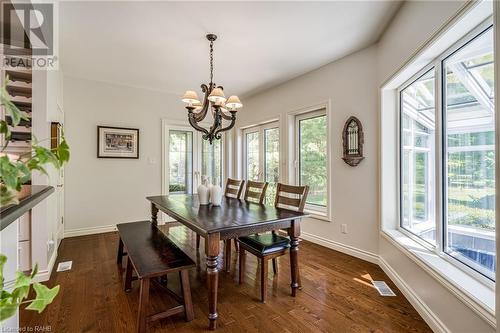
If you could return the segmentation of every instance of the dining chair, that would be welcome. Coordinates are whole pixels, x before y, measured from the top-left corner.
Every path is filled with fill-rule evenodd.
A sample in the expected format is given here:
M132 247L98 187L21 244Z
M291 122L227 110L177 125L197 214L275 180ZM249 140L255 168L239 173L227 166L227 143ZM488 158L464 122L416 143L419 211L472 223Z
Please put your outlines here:
M226 197L235 198L239 199L241 195L244 185L245 181L241 180L228 178L226 182L226 185L224 194ZM230 268L231 250L231 244L230 239L228 242L224 241L226 250L225 255L226 269L229 273ZM199 249L200 245L200 237L197 233L196 238L196 248ZM238 244L235 238L234 240L234 244L237 252L238 250ZM228 250L229 247L229 252Z
M264 201L268 185L268 182L262 182L252 181L248 180L247 183L244 195L244 200L247 201L255 201L261 205Z
M259 204L262 204L265 198L266 192L268 186L268 182L260 182L247 180L246 187L244 195L244 201L255 202ZM225 245L225 268L228 273L230 271L231 251L231 242L226 240ZM236 251L238 251L238 243L235 237L234 242Z
M239 248L239 283L241 284L244 279L244 271L247 251L257 256L261 264L261 301L265 304L267 294L268 260L273 258L273 270L275 275L277 272L277 267L276 258L285 254L290 246L290 238L281 236L276 232L271 233L257 234L238 238ZM309 186L295 186L278 183L276 188L275 207L280 208L293 209L300 212L304 210L305 204L309 190ZM299 275L299 286L300 284L300 273Z

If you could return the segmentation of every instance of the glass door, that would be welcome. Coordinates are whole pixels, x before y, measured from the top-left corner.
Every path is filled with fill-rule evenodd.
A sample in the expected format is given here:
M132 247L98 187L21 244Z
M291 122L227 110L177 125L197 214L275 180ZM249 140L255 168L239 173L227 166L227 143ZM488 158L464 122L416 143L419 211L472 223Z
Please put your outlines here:
M280 165L279 126L278 122L267 123L267 124L246 129L244 132L244 152L245 160L243 173L245 180L264 181L269 183L266 195L265 203L269 204L273 204L276 190L276 185L279 180L280 174Z
M168 155L168 194L193 194L193 164L194 160L193 155L193 132L186 130L169 130L168 137L169 144Z
M224 137L220 140L216 140L211 144L206 140L202 140L202 134L189 127L175 126L165 126L164 132L166 147L164 154L164 180L165 184L164 191L165 194L192 194L197 192L197 188L204 178L208 178L211 184L223 185L223 143Z

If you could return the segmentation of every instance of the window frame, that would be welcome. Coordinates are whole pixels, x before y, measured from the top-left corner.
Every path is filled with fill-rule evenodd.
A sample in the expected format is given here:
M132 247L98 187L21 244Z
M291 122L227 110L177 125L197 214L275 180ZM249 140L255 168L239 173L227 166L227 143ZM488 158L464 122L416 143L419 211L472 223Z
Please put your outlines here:
M445 106L446 100L444 75L446 70L443 66L445 60L490 29L494 29L492 17L489 17L466 34L413 75L396 89L396 95L397 151L396 155L397 161L397 193L398 197L397 212L398 221L396 229L403 234L461 270L487 285L491 287L495 285L495 279L488 276L475 269L446 252L446 244L445 225L447 221L445 215L447 211L446 194L447 186L446 182L447 154ZM435 135L434 139L435 149L434 174L435 182L435 212L436 244L434 245L424 240L402 226L402 135L402 115L401 92L428 72L434 67L435 89Z
M437 92L438 92L436 85L437 81L435 63L430 63L419 71L397 89L398 121L398 175L398 215L399 221L398 226L398 230L410 237L426 248L434 250L439 242L437 240L439 233L437 226L436 227L436 244L433 244L417 236L416 234L402 226L403 222L403 192L402 194L403 175L402 171L403 159L402 153L404 148L402 134L403 130L402 98L401 98L403 91L434 69L434 96L435 123L434 132L434 136L432 144L434 145L435 155L432 159L435 165L437 157L438 146L436 142L437 138L438 126ZM429 177L434 178L435 190L437 193L438 183L436 168L435 168ZM434 223L437 224L437 205L436 205L430 209L430 214L434 215ZM434 192L432 196L436 202L437 196ZM432 152L432 147L429 152L429 157Z
M242 146L243 158L242 173L243 177L246 181L248 180L247 169L247 135L253 133L257 133L259 142L258 141L259 156L258 166L259 165L258 181L264 181L265 179L265 131L271 129L279 129L279 142L280 146L279 153L279 179L281 182L282 178L281 166L282 162L281 145L281 128L278 120L275 120L262 124L244 128L242 132Z
M294 170L294 182L296 185L300 185L300 138L299 131L300 121L324 116L326 121L326 144L327 148L326 165L327 170L326 193L326 202L325 206L317 205L306 203L304 211L319 215L324 217L328 217L330 204L330 179L331 175L329 170L331 165L329 158L329 146L330 148L328 115L326 106L314 109L294 115L294 128L293 132L294 140L294 160L293 164Z

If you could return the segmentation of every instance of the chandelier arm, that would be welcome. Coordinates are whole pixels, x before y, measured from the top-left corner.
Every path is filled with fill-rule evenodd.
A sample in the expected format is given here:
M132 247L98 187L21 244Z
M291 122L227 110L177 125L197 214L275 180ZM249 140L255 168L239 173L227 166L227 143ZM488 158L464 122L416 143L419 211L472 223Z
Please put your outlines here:
M206 134L207 135L209 134L208 130L198 125L197 122L194 118L195 118L196 114L191 111L189 113L188 120L191 126L197 130Z
M230 115L225 114L222 110L221 113L221 115L223 119L228 120L232 120L232 116Z
M236 115L236 111L230 111L231 113L231 122L228 126L224 127L221 128L215 131L214 136L216 139L220 139L221 137L219 133L230 130L231 129L234 127L236 118L235 113Z

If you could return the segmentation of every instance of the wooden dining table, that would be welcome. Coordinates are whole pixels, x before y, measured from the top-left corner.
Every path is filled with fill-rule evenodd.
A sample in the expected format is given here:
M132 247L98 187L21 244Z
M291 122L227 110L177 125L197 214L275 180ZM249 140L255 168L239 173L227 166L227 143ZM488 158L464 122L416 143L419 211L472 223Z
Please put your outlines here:
M291 294L294 298L299 287L298 280L299 269L298 264L298 253L300 230L300 220L308 214L267 205L259 204L233 198L223 197L221 206L200 205L197 195L167 195L146 197L151 203L151 218L153 223L157 224L159 211L164 212L205 239L205 246L209 315L209 329L216 330L218 317L217 308L218 278L218 259L220 251L220 241L278 229L287 230L290 240Z

